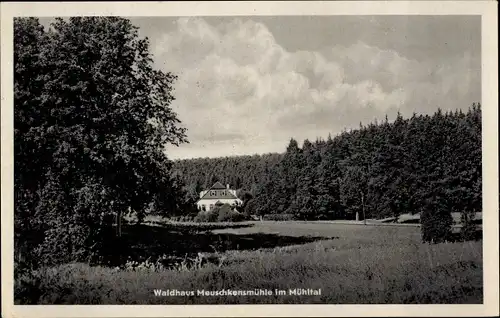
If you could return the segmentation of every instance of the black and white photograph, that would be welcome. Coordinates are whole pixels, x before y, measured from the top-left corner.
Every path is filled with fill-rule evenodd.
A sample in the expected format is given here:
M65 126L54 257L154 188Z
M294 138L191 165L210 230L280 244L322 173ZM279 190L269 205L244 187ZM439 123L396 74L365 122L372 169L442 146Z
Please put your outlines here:
M498 151L498 143L487 152L484 145L499 137L485 132L485 122L496 125L497 100L485 98L484 26L481 14L329 14L272 14L271 8L264 14L172 14L160 12L119 14L107 11L97 14L64 13L8 17L12 42L11 75L1 78L11 80L11 105L4 104L5 91L2 85L2 145L4 140L4 122L10 120L11 149L2 147L2 197L11 195L10 211L2 202L2 234L6 219L10 221L13 305L440 305L486 304L486 254L495 252L498 266L498 243L490 253L485 248L486 222L498 227L498 170L485 171L485 158ZM4 193L7 171L11 173L8 192ZM496 188L486 187L486 178L497 182Z

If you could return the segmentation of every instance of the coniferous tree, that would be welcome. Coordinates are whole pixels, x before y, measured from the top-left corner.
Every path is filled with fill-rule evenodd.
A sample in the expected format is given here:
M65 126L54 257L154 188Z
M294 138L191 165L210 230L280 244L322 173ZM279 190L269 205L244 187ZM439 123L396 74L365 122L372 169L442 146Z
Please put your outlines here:
M318 154L310 141L306 139L302 149L302 159L301 168L297 182L296 194L291 200L295 200L296 208L295 214L297 218L305 220L317 219L318 207L317 178L318 180L316 168L319 162L319 152Z
M291 213L303 219L330 219L363 217L363 209L367 218L395 217L403 213L422 213L424 220L428 216L447 219L445 211L481 211L481 110L479 104L475 104L466 112L444 112L440 109L433 115L414 115L405 120L399 113L393 122L386 120L369 124L350 131L345 130L336 136L329 135L325 141L320 138L313 142L306 140L301 150L295 140L291 140L285 153L223 158L182 160L174 163L174 167L180 171L186 185L205 179L207 174L217 175L224 180L236 180L240 176L242 194L247 190L254 196L253 203L257 214ZM441 212L433 212L437 206Z

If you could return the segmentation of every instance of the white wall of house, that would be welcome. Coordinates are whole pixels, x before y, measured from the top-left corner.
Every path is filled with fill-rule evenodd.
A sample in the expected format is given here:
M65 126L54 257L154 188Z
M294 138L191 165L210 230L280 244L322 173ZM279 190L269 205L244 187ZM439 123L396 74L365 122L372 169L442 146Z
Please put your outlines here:
M242 204L242 201L239 199L204 199L197 202L197 206L199 210L201 210L203 205L205 205L205 210L208 211L214 208L216 203L219 201L224 204L226 203L231 205L234 204Z
M208 191L209 190L203 190L205 191L201 191L200 194L200 198L204 196Z

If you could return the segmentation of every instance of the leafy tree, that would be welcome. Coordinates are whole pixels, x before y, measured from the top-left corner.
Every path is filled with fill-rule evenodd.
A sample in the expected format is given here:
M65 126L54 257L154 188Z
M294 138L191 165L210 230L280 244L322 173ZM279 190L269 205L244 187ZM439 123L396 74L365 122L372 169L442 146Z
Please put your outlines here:
M153 69L148 39L139 39L137 29L126 19L115 17L74 17L66 20L57 19L48 32L34 18L17 18L14 22L14 85L15 191L16 249L21 258L44 260L50 263L73 261L97 261L109 236L121 232L112 228L129 209L141 212L152 203L162 212L170 213L179 207L179 184L170 176L171 164L164 152L166 143L177 145L186 141L185 130L178 126L179 121L169 105L173 101L172 86L176 76Z
M252 215L256 215L257 213L255 201L252 197L252 199L248 200L245 205L244 208L244 213L247 217Z
M239 211L244 211L247 216L250 216L251 214L255 214L255 204L253 200L253 196L250 192L244 191L240 191L238 196L242 201L241 207L240 205L239 207ZM248 209L247 207L249 203L251 203L251 205Z
M449 209L445 198L442 193L438 192L427 199L421 217L421 230L423 242L438 243L445 241L450 237L452 221L451 211Z

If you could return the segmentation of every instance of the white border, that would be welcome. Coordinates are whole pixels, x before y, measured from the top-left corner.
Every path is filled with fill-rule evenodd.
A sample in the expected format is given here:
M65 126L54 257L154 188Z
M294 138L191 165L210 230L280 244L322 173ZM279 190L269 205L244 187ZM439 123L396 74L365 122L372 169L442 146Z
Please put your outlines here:
M1 144L1 177L2 191L1 195L2 263L2 317L9 317L178 317L253 316L399 316L498 316L499 285L498 204L499 200L498 175L498 67L497 3L493 1L377 1L322 2L316 1L278 2L254 2L97 2L75 3L46 2L28 3L1 3ZM154 16L181 16L322 15L482 15L482 88L483 130L483 226L485 235L483 247L484 267L484 305L195 305L107 306L103 305L87 306L13 306L13 82L12 57L13 37L12 16L71 16L75 15Z

